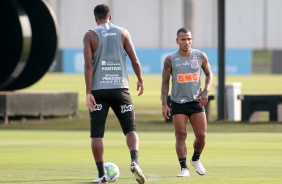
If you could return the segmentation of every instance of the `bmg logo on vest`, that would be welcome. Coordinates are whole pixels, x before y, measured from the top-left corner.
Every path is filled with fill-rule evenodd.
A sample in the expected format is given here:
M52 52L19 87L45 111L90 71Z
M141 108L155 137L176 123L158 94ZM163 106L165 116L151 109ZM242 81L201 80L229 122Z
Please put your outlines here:
M102 31L102 35L103 37L112 36L116 36L116 33L110 32L108 32L105 30Z
M187 73L183 74L178 74L177 76L177 80L179 83L190 82L198 81L199 80L199 76L198 73Z

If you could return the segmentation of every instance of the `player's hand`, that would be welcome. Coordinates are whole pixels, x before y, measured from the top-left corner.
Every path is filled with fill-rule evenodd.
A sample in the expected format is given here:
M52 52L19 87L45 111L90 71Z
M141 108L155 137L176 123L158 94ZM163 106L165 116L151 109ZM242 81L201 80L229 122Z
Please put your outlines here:
M164 118L169 119L170 115L171 117L170 108L167 106L169 105L162 105L162 114Z
M138 81L137 84L137 91L139 91L138 96L142 95L144 90L144 86L143 81Z
M200 99L199 104L201 106L205 106L208 102L208 93L205 89L199 93L199 101Z
M200 98L199 106L200 104L200 106L204 106L208 103L208 99L206 98Z
M86 96L86 104L88 108L91 112L95 111L95 107L96 103L94 96L90 93L87 93Z

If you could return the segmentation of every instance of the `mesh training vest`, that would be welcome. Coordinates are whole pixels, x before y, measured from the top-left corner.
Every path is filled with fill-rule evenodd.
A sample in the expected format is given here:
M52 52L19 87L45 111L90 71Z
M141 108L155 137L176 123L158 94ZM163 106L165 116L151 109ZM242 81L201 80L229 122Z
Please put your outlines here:
M200 80L201 74L201 66L202 62L201 57L201 51L194 49L192 49L190 56L187 58L183 58L178 51L175 52L170 55L172 60L172 74L171 72L172 78L171 100L177 103L184 103L192 101L198 101L197 97L201 89L200 88L201 84Z
M106 24L101 24L95 28L91 30L97 34L99 38L99 45L97 49L93 55L93 69L92 90L107 89L125 88L129 89L128 75L126 67L126 54L122 44L121 39L122 28L115 25L111 23L104 23Z

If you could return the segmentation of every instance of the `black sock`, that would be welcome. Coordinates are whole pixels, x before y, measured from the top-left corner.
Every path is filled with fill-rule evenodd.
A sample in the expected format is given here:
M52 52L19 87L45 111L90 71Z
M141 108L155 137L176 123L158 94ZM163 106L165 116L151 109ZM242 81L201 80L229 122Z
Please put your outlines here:
M130 151L131 159L132 163L134 161L137 165L138 163L138 150L132 150Z
M187 168L186 159L186 157L182 157L184 158L180 158L178 159L180 164L181 168Z
M96 164L98 172L98 176L100 179L103 175L104 177L104 165L103 161L99 162L96 162Z
M200 157L201 153L196 152L195 150L194 153L192 157L192 161L196 161L200 159Z

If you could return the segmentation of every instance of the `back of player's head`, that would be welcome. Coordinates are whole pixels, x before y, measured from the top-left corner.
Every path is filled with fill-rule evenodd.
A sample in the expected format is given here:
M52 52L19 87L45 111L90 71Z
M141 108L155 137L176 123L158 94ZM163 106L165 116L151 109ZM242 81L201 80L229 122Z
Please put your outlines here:
M186 33L190 32L191 34L191 31L189 29L185 28L181 28L177 31L177 35L178 37L179 33Z
M104 4L99 4L101 5L97 5L94 9L94 16L99 19L105 19L110 16L110 9L108 5Z

